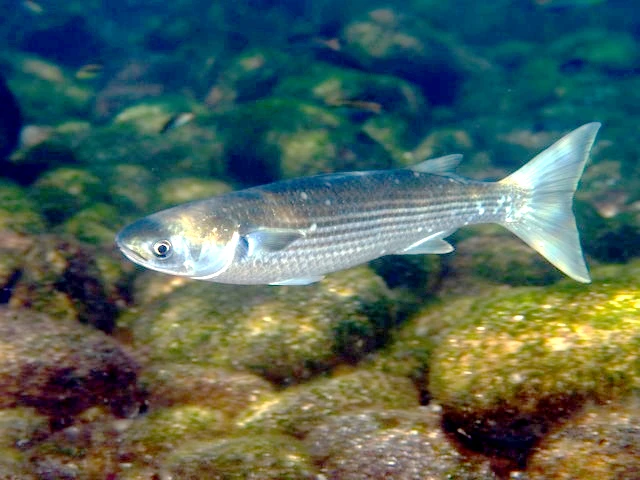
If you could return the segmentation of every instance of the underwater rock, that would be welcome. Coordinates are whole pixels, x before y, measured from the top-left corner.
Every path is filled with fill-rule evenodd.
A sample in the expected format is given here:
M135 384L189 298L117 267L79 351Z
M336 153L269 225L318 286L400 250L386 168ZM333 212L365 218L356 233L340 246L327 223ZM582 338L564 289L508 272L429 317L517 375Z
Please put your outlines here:
M237 414L256 401L262 396L273 392L273 386L267 381L256 375L199 365L167 363L151 365L142 370L139 382L142 387L146 389L147 398L146 402L152 409L175 405L196 405L215 409L219 412L230 417Z
M184 176L195 176L205 178L220 176L224 170L223 150L221 136L214 126L198 125L194 122L164 134L158 132L148 133L141 133L136 126L127 122L117 122L106 126L93 128L88 134L79 139L74 151L80 161L110 180L112 184L117 186L117 192L124 190L137 190L139 180L143 187L152 186L163 180ZM136 178L136 172L143 169L147 170L140 179ZM137 198L130 192L123 197ZM123 201L115 196L114 201ZM125 177L119 178L122 173ZM157 126L154 122L153 129Z
M74 416L94 405L107 405L116 415L128 414L137 402L136 383L138 364L110 338L102 333L83 325L53 319L49 316L24 309L19 310L2 308L0 312L0 337L2 344L0 359L0 407L29 406L48 416L52 425L57 429L69 423Z
M368 409L402 409L418 407L418 395L414 387L408 379L363 369L328 378L322 378L290 388L282 392L262 397L259 401L249 407L236 421L237 425L247 433L260 432L280 431L296 437L303 437L319 425L323 424L329 416Z
M432 105L448 105L454 102L464 79L469 73L486 70L490 68L487 62L471 53L459 43L428 25L420 22L416 17L400 14L392 8L380 8L371 11L363 18L352 21L345 26L341 35L344 44L342 49L345 56L355 61L364 69L395 75L418 84Z
M274 96L283 98L290 97L319 102L339 112L351 113L350 118L357 123L376 115L395 114L400 117L405 116L412 118L424 118L427 113L427 105L422 93L414 84L393 76L337 67L320 63L313 63L303 72L284 77L274 90Z
M226 193L233 189L229 184L218 180L194 177L183 177L168 180L160 184L157 189L157 193L159 197L158 203L155 203L153 208L159 210L191 201L204 199Z
M460 304L450 321L454 326L446 333L433 351L429 367L429 390L435 400L444 407L446 425L474 448L499 451L504 455L520 458L549 427L579 408L588 400L605 402L629 395L639 380L638 361L638 347L640 340L638 325L640 263L636 262L625 266L601 268L593 271L593 284L585 286L565 281L547 288L523 288L501 293L487 294L486 298Z
M368 269L363 267L328 277L317 284L306 287L243 287L177 280L176 285L183 285L173 290L167 277L159 276L164 281L157 285L168 290L139 310L132 309L120 317L119 324L131 331L136 345L147 350L150 362L172 362L191 363L252 371L274 382L283 384L296 383L345 362L355 362L387 340L390 331L394 325L391 296L381 279Z
M603 29L580 29L560 37L549 46L551 55L557 58L560 64L579 61L583 63L585 68L594 68L610 73L617 73L630 72L637 68L637 63L640 58L640 51L636 42L631 34L623 31L614 31Z
M312 480L318 478L317 473L298 441L289 437L274 435L252 435L252 436L233 438L223 438L208 442L189 442L172 452L164 463L163 470L168 477L185 479L208 478L234 478L252 480L278 480L282 479L299 480Z
M375 142L359 134L359 129L353 126L334 110L294 99L270 97L240 106L219 120L226 137L225 150L228 172L248 184L266 183L280 179L341 171L388 168L390 160L385 151Z
M451 478L471 480L488 480L497 478L491 470L488 460L477 455L466 456L459 452L441 429L439 414L425 408L405 411L367 411L330 417L323 424L312 430L305 440L315 455L322 453L322 472L328 479L355 480L397 479L418 480L429 478L440 479Z
M46 222L40 213L37 203L28 195L27 191L18 185L10 181L4 180L0 180L0 231L4 234L34 234L44 232Z
M206 407L198 405L179 405L149 412L145 415L136 417L128 423L119 437L119 455L130 463L155 467L161 463L160 459L170 453L175 451L186 444L198 441L211 441L217 439L229 431L229 419L214 407Z
M533 451L528 463L527 473L530 480L549 480L573 478L579 478L583 480L632 480L637 478L640 470L640 402L636 397L626 402L615 402L605 405L590 405L542 441Z
M218 80L207 96L206 103L217 112L229 110L237 103L248 102L269 96L276 85L294 60L276 49L249 48L234 57L228 66L221 72Z
M117 231L121 228L122 218L117 209L111 205L106 203L98 202L87 207L79 211L69 218L60 226L60 230L64 233L72 236L82 242L99 245L108 245L112 244Z
M50 223L55 224L61 223L74 213L98 201L107 199L103 183L99 177L80 168L60 167L44 173L30 188L31 196L39 206L41 211Z
M5 176L14 180L22 185L29 185L46 172L56 168L65 166L73 168L78 166L76 157L70 146L65 141L51 133L50 137L32 146L23 148L14 154L7 164L4 172Z
M119 284L123 275L122 261L116 264L114 273L114 264L102 260L102 256L109 258L116 252L103 253L95 248L74 241L50 235L42 235L32 239L21 255L21 262L19 266L19 276L10 292L9 304L12 308L27 307L50 315L58 319L78 320L106 332L111 332L114 328L117 311L116 303L121 296Z
M85 118L90 112L93 90L91 85L81 83L68 72L56 64L39 57L10 51L3 59L11 68L11 84L13 92L19 100L25 122L31 122L40 124L57 125L71 119Z
M16 454L19 450L23 451L35 443L47 437L50 433L49 421L47 417L37 413L35 409L23 407L0 409L0 449L16 448ZM1 469L0 472L5 473Z

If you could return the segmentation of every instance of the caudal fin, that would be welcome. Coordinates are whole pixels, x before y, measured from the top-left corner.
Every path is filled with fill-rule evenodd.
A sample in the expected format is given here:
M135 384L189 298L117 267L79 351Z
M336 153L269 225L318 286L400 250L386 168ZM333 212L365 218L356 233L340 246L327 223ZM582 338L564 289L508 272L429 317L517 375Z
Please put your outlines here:
M591 279L583 255L572 207L573 197L601 123L588 123L576 129L539 154L524 166L504 179L499 183L515 185L530 192L531 198L515 222L505 222L505 226L567 275L580 282L589 283Z

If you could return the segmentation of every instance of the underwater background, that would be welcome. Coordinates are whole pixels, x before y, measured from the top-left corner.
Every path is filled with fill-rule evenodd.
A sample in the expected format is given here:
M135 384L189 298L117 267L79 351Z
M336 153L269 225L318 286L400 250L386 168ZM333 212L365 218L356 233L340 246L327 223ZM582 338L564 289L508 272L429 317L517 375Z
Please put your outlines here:
M634 0L354 1L317 0L117 1L0 0L0 427L0 479L639 479L640 471L640 11ZM127 223L169 206L271 181L328 172L399 167L444 154L464 153L461 175L490 181L504 177L570 130L590 121L603 122L573 206L593 280L588 286L568 279L508 231L495 225L460 229L453 237L454 254L385 257L306 287L242 287L192 281L143 270L125 259L114 245L115 234Z

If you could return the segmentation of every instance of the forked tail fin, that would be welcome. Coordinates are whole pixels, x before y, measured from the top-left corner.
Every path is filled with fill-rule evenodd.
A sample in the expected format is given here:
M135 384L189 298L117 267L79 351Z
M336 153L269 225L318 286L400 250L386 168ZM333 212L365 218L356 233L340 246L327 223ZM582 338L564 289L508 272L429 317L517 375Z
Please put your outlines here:
M505 226L567 275L580 282L589 283L591 279L583 255L572 207L573 197L601 123L588 123L576 129L539 154L524 166L504 179L499 183L515 185L530 192L531 198L516 222L504 222Z

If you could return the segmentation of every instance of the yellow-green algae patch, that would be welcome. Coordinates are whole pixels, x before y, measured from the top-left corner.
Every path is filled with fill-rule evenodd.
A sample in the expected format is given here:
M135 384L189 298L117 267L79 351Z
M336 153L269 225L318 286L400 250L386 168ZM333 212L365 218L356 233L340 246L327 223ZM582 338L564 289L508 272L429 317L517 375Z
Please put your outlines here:
M237 287L199 282L190 282L159 296L139 310L132 310L121 318L119 324L131 330L137 346L147 352L149 361L161 363L172 362L196 364L252 371L274 382L283 383L295 382L344 362L355 361L373 349L384 337L393 324L390 294L381 279L366 267L345 271L342 275L328 276L323 282L304 288Z
M498 434L506 428L518 435L522 428L530 435L537 436L536 424L557 419L578 407L586 398L602 402L625 396L640 388L640 261L624 266L601 268L594 272L594 282L590 285L582 285L568 280L547 288L521 288L477 301L458 318L459 323L448 332L434 351L430 366L429 385L431 394L443 407L455 424L465 426L473 431Z
M408 379L362 369L353 372L336 376L332 378L321 378L305 384L290 388L277 394L264 396L262 400L251 405L237 420L237 427L254 431L265 431L280 430L295 436L303 436L316 426L324 423L329 416L360 409L404 409L418 406L418 392Z

